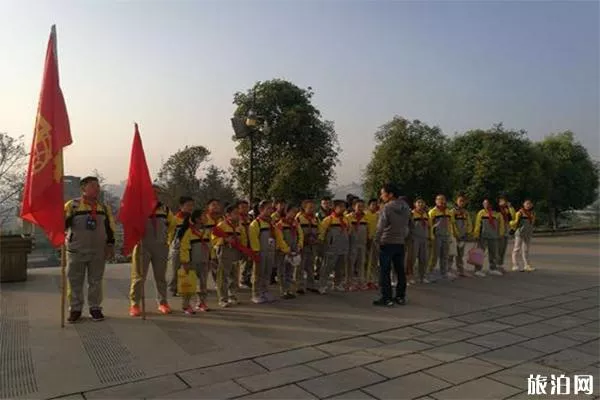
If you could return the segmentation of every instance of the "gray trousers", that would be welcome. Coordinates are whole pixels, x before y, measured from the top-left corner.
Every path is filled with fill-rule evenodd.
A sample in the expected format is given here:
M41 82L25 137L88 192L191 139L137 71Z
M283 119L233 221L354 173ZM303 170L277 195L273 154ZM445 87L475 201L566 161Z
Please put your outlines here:
M498 241L498 262L499 266L503 266L504 264L506 254L508 245L509 238L506 236L502 236Z
M420 279L424 279L429 259L428 251L429 249L428 239L424 238L419 238L413 237L413 258L411 262L418 262L418 275Z
M150 245L143 245L143 253L141 256L141 265L138 264L139 245L135 247L133 253L133 259L131 271L130 301L131 305L139 305L141 298L142 288L146 280L149 269L150 263L152 263L152 267L158 304L167 304L167 286L166 277L167 267L168 249L166 245L154 244Z
M489 266L489 270L497 270L498 250L498 239L492 239L480 238L478 243L478 247L488 252ZM476 271L480 271L484 266L475 266Z
M320 277L320 288L324 289L328 287L329 277L333 271L334 275L334 285L339 285L343 283L348 278L345 276L346 270L347 260L347 256L343 254L342 255L334 254L326 254L326 258L321 270Z
M520 252L524 263L524 266L531 266L529 255L530 248L531 242L531 236L522 236L518 235L520 236L515 236L515 240L512 255L512 260L513 266L518 266L518 258Z
M103 277L105 269L105 256L102 248L102 252L84 254L67 252L68 301L70 311L82 311L84 303L84 293L83 288L87 273L88 288L87 299L88 305L90 309L101 309L101 305L103 298Z
M457 240L456 245L456 256L450 256L449 259L449 267L452 268L452 265L455 261L456 265L456 268L459 273L464 273L464 260L465 246L466 242L461 240Z
M278 282L280 287L280 291L282 295L287 292L291 292L295 274L294 267L291 263L286 262L284 258L279 265L277 270ZM300 267L297 268L300 269Z
M300 267L295 269L295 275L294 279L296 283L298 289L314 289L315 284L314 277L314 271L315 251L316 249L312 246L307 246L303 248L301 256L302 256Z
M217 270L217 296L220 302L226 302L230 298L235 298L237 294L239 273L239 254L237 250L227 247L220 246L217 250L218 267Z
M365 283L366 269L367 249L365 245L359 246L352 246L350 253L350 263L349 272L351 275L349 278L357 280L361 283Z
M448 256L450 243L450 239L445 237L435 237L434 242L434 251L435 257L433 263L434 269L439 259L440 274L443 276L448 274Z
M169 272L168 287L169 290L174 296L177 292L177 272L180 266L180 260L179 245L173 241L169 247L168 258L168 268Z
M253 262L252 291L252 297L259 297L269 291L269 286L273 269L275 262L275 254L271 251L266 251L259 254L260 258L258 262Z

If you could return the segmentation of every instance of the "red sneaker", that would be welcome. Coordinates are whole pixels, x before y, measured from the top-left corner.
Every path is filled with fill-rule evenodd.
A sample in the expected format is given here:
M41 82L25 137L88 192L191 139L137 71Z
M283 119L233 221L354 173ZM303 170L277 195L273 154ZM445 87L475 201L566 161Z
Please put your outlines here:
M209 309L205 302L200 302L195 308L196 311L204 312L208 312L209 310Z
M185 308L184 307L183 312L187 315L191 315L195 314L195 312L191 306L189 306Z
M134 305L130 307L129 311L129 315L132 317L139 317L141 314L141 310L139 306L138 305Z
M165 303L159 305L158 310L160 313L166 315L171 313L172 311L169 305Z

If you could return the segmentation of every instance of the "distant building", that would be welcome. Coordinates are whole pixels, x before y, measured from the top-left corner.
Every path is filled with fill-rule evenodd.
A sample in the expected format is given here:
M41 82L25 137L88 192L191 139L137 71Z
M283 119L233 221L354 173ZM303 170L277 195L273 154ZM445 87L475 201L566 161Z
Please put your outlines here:
M80 185L81 179L80 177L72 176L64 176L64 197L65 201L73 199L79 197L81 193Z

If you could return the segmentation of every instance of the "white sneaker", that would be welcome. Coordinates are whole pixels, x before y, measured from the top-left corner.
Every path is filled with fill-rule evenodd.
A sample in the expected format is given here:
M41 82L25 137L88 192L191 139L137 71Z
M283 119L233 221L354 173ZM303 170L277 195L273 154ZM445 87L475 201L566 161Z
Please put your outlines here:
M522 270L528 272L532 272L536 270L536 268L530 265L528 265Z
M229 307L230 303L229 303L226 301L219 301L219 306L223 308L225 308Z
M422 284L429 284L430 282L427 278L423 278L421 281Z
M502 272L498 270L490 270L489 273L489 275L499 276L503 276Z
M319 290L319 294L323 295L326 294L327 294L327 288L320 288Z
M517 265L513 265L512 267L512 271L515 272L520 270L519 266Z
M255 304L261 304L266 303L267 300L262 296L255 296L257 297L252 297L252 302Z
M342 285L338 285L334 287L334 290L338 292L344 292L346 291L344 286Z
M455 273L453 272L448 272L447 276L448 280L451 280L452 281L457 279L457 277Z
M482 271L477 271L473 274L477 277L482 277L480 278L486 277L486 273Z

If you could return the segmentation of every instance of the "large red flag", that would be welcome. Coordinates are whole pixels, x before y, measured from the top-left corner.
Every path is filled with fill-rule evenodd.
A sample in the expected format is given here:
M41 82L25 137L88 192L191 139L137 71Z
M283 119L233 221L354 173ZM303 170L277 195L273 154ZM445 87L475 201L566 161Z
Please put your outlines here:
M152 182L149 172L137 124L135 124L135 132L131 155L129 173L126 188L121 203L119 214L119 219L123 226L124 236L123 255L129 255L137 243L142 239L145 232L146 223L149 217L153 214L156 207L157 201Z
M53 246L58 247L64 243L65 237L64 203L63 192L63 148L72 143L68 116L65 103L59 83L56 30L53 24L48 43L41 91L39 101L34 134L31 150L28 170L26 178L20 215L22 219L37 225L44 230Z

